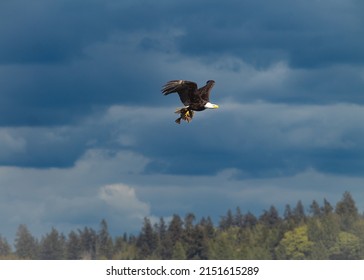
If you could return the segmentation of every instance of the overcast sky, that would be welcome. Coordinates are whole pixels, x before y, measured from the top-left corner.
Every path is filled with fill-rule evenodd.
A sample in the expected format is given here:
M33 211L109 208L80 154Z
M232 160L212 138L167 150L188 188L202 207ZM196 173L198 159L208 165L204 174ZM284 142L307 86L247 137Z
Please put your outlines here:
M139 231L143 217L157 218L192 212L199 217L210 215L216 222L229 209L241 208L242 212L250 211L258 215L273 205L282 210L287 203L294 205L301 199L307 208L314 198L321 204L325 197L334 205L346 190L351 192L360 211L364 209L364 2L360 0L318 0L306 1L274 0L181 1L101 0L2 0L0 4L0 212L0 234L12 240L19 224L26 224L34 235L40 236L54 227L67 234L69 230L90 226L96 228L105 217L113 234ZM176 95L163 96L160 91L163 84L172 79L195 80L201 87L209 79L217 81L210 98L221 108L197 113L191 123L176 124L174 110L182 105Z

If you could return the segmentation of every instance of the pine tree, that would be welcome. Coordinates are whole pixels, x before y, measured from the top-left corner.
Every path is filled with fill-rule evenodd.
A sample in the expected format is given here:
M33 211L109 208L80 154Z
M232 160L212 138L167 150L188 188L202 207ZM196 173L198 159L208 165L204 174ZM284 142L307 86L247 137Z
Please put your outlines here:
M296 224L296 225L300 225L298 224L305 222L306 217L304 207L301 201L302 200L299 200L296 205L296 206L293 210L293 217Z
M278 224L281 220L281 219L277 210L274 206L271 206L268 212L265 209L264 213L260 216L259 221L265 225L272 227L273 227Z
M202 218L199 223L200 227L202 227L205 235L207 239L212 239L215 235L215 233L216 231L212 221L211 217L208 216L207 218Z
M200 252L202 246L201 244L203 237L203 233L197 229L199 228L194 226L195 216L193 213L188 213L185 218L184 223L184 229L182 237L183 243L184 244L186 244L186 255L187 259L195 259L199 258Z
M157 252L161 259L171 259L172 257L172 250L173 246L170 237L167 233L167 226L163 218L164 217L161 217L158 224L157 225L155 230L158 237L158 245Z
M253 227L257 224L258 220L255 216L256 215L252 214L249 210L247 213L247 214L244 215L243 220L243 226L246 227Z
M6 238L5 238L0 235L0 257L7 257L11 252L11 248L8 242L7 242Z
M58 232L55 228L52 228L50 233L46 234L42 239L40 243L40 259L45 260L57 260L64 259L65 257L65 239L63 235Z
M204 259L209 259L211 254L211 244L214 239L216 235L217 230L216 230L210 217L209 216L206 218L202 218L195 228L197 241L198 240L196 248L197 248L199 259L206 260Z
M137 245L139 250L139 255L141 259L145 259L151 256L157 248L158 244L158 239L156 234L154 231L150 221L148 218L144 218L144 223L140 234L137 241Z
M156 227L156 231L160 239L161 240L165 239L167 234L167 226L163 217L160 217L159 222Z
M192 230L194 225L193 224L196 219L195 215L192 213L188 213L185 218L184 223L186 231L187 230Z
M170 223L169 224L167 232L169 238L170 238L173 247L176 243L176 242L181 240L183 233L183 223L179 215L174 214Z
M310 213L311 213L313 217L320 217L322 213L322 211L319 205L316 200L313 200L312 204L310 206Z
M284 211L283 218L284 216L284 227L286 231L291 230L296 226L296 222L295 221L293 212L290 205L288 204L286 204Z
M36 239L32 236L28 229L26 225L22 224L18 226L18 229L16 234L15 243L15 252L17 256L21 259L37 259L38 257L38 243Z
M234 219L234 225L240 227L241 229L244 225L244 217L242 213L241 214L241 210L239 206L238 208L237 206L236 211Z
M231 210L229 209L227 212L226 216L223 216L220 221L219 227L221 228L219 229L225 230L233 226L234 226L234 217Z
M284 217L284 219L288 221L292 219L293 217L293 212L290 205L288 204L286 204L283 217Z
M81 253L82 259L96 259L97 236L95 230L91 228L86 227L82 230L79 230L79 234L81 246L82 254Z
M72 231L68 234L68 237L66 241L66 259L71 260L77 260L81 259L82 255L81 244L80 238L76 232Z
M328 215L332 213L333 212L333 208L329 202L325 199L324 200L324 206L322 207L322 211L321 211L324 215Z
M197 224L188 230L185 230L184 236L183 240L185 245L186 258L189 259L207 259L208 257L208 252L207 235L209 234L206 230L201 224Z
M98 258L102 258L111 259L113 254L113 242L108 230L108 226L106 220L104 219L103 218L100 224L100 230L97 237L97 252Z
M344 230L348 230L352 227L354 222L358 219L359 216L357 208L353 199L350 193L346 191L343 195L342 199L336 204L335 213L340 216L341 220L342 229Z

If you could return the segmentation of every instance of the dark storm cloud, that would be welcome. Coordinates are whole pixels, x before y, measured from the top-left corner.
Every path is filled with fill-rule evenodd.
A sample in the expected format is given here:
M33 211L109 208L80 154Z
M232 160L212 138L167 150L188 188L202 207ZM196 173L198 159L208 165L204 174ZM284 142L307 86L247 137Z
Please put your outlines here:
M0 125L56 125L74 122L79 118L111 104L133 102L135 94L127 94L145 90L151 81L146 81L144 86L138 87L138 80L136 70L128 59L132 45L127 46L129 38L133 34L127 34L125 41L118 43L108 41L115 32L121 32L125 29L138 28L136 26L129 28L123 19L129 5L125 0L122 4L118 1L90 1L86 3L82 1L37 1L31 4L26 1L3 1L0 5L0 34L2 41L0 48L0 88L2 96ZM102 47L100 52L98 47L100 43ZM142 98L135 97L136 102Z
M87 147L87 142L91 140L93 134L91 130L86 132L84 128L73 129L69 127L23 127L21 128L6 128L0 130L0 143L2 147L0 150L0 165L15 166L46 168L50 166L64 167L73 165L76 160L82 155Z
M361 34L364 24L360 10L362 3L354 1L294 1L281 0L272 2L262 1L227 1L221 6L217 3L201 3L180 19L187 25L187 36L181 38L181 51L201 55L210 55L214 53L228 52L237 55L247 61L258 66L265 66L281 60L288 60L293 67L317 67L339 63L357 63L362 64L364 60L364 53L361 47L364 43Z
M2 40L0 48L0 88L2 95L0 125L53 125L68 124L113 104L159 104L155 96L166 79L184 78L195 79L191 63L180 63L191 58L206 66L206 76L200 74L203 81L214 78L226 89L225 95L235 96L238 101L266 100L280 102L364 102L358 92L363 85L362 74L354 68L336 68L336 70L318 71L332 65L361 65L363 61L363 37L360 32L363 28L363 20L359 12L362 5L359 1L313 1L309 3L302 1L229 1L223 4L219 1L148 2L136 1L75 1L37 1L31 4L24 0L1 2L0 33ZM288 67L308 69L318 68L317 73L293 73L290 80L273 89L255 87L247 89L239 85L249 82L245 72L239 65L246 65L264 71L283 61ZM228 83L219 78L223 71L216 72L216 77L210 77L211 71L225 57L232 57L237 63L226 70L240 74L240 78ZM244 91L244 98L240 97L242 93L230 90L237 85Z
M118 9L112 9L105 1L93 0L85 2L81 1L52 1L36 0L31 3L21 0L3 1L0 5L1 23L0 33L2 37L2 41L0 57L0 62L5 63L48 63L63 62L69 60L82 54L82 49L92 42L105 40L111 31L113 22L116 18L116 13Z

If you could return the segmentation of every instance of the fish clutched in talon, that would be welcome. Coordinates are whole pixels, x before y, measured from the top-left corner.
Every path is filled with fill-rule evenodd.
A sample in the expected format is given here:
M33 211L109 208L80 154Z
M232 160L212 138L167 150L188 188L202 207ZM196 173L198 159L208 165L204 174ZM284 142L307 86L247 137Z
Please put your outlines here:
M180 114L180 117L175 120L176 123L180 124L181 120L184 120L189 123L192 119L195 111L202 111L206 109L217 109L219 106L210 102L209 99L210 92L215 83L213 80L207 81L206 85L200 88L198 88L196 83L190 81L182 80L172 80L165 84L161 92L165 95L176 92L179 96L181 101L186 107L181 108L177 109L175 113Z
M187 107L185 108L181 108L176 110L175 113L180 114L180 117L175 120L176 123L180 124L182 118L182 120L184 120L189 123L192 119L194 114L194 112Z

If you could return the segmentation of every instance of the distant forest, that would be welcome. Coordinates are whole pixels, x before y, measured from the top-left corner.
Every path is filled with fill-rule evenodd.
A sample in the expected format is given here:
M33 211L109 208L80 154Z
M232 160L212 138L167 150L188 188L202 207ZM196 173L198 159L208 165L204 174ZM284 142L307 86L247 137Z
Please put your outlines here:
M354 199L349 192L345 192L340 200L333 206L325 199L321 206L315 199L306 211L300 200L293 208L287 204L282 218L274 206L265 211L258 217L249 212L243 214L238 206L234 211L228 210L226 214L221 217L218 225L214 225L210 217L204 217L197 221L194 214L190 213L183 217L175 214L167 224L162 217L155 225L146 217L140 232L136 235L129 235L125 234L111 238L106 220L102 220L97 230L87 227L69 232L67 236L54 228L38 240L31 234L26 225L19 225L13 246L10 246L6 239L0 236L0 259L39 259L43 260L54 259L172 259L249 259L253 260L320 259L364 259L364 215L358 212Z

